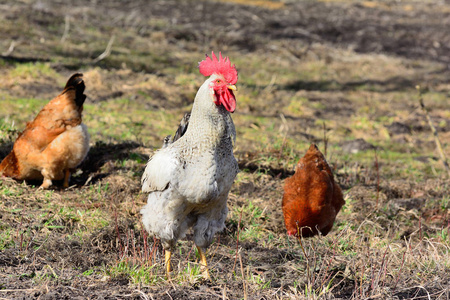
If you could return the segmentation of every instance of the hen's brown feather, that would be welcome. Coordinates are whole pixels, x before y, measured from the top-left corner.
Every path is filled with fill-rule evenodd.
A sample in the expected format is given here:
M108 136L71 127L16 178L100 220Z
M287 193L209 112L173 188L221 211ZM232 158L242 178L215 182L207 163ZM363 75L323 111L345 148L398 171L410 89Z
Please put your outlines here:
M63 179L67 170L74 168L84 159L88 149L88 138L85 127L81 126L83 105L86 98L84 94L85 85L81 74L77 73L69 79L62 93L47 104L38 114L33 121L27 123L25 130L19 135L10 154L0 163L0 174L20 180L40 179L44 178L43 188L51 185L51 180Z
M316 145L312 144L303 158L298 162L296 171L294 175L285 181L284 193L282 207L285 220L285 225L289 235L293 235L307 237L317 235L319 232L324 235L328 234L332 227L337 214L341 208L345 203L340 187L335 182L331 170L322 154L318 149Z

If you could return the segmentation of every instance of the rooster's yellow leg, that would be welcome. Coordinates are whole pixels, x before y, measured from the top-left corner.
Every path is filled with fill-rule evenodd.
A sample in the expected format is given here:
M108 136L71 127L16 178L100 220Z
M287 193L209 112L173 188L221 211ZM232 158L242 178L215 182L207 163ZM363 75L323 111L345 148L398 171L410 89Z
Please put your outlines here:
M205 271L203 273L203 277L206 279L211 280L208 269L207 264L206 256L205 254L200 247L197 246L198 252L200 257L200 261L201 265L205 268Z
M170 279L171 265L170 260L171 262L171 251L167 250L165 250L165 258L166 274L168 279Z
M64 181L63 186L64 188L68 188L69 186L70 171L71 170L67 169L65 171L64 177Z

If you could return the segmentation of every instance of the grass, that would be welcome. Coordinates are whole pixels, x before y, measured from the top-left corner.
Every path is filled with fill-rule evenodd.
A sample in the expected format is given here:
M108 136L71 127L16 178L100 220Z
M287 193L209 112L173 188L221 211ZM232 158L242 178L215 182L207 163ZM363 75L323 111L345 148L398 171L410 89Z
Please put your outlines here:
M51 68L49 64L45 63L24 63L22 64L16 64L14 69L10 70L8 77L17 79L18 80L35 80L42 76L51 77L57 77L57 72Z

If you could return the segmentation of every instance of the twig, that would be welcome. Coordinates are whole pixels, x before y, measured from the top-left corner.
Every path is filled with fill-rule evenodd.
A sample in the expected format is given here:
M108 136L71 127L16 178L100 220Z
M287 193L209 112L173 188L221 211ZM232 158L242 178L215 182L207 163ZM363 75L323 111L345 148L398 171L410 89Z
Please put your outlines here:
M149 256L149 251L147 238L146 229L145 231L143 227L142 229L143 241L143 254L145 263L143 264L148 266Z
M36 291L39 289L32 288L30 289L1 289L0 292L10 292L25 291Z
M226 284L224 284L222 292L222 300L225 300L229 298L226 296Z
M192 245L192 246L185 259L185 262L187 262L191 253L192 253L192 251L195 247L195 245ZM195 254L194 255L195 257Z
M263 89L262 93L269 93L272 89L276 81L277 77L276 75L273 75L269 84Z
M309 296L311 294L311 290L312 288L311 283L310 264L308 255L307 255L302 242L302 236L297 222L297 227L298 239L303 253L306 261L307 277L308 285L307 289L308 293Z
M115 211L114 216L115 222L115 226L117 237L116 246L119 246L119 259L121 259L123 257L124 253L124 251L122 247L122 243L121 243L119 230L118 226L117 215L117 211Z
M359 288L360 294L361 299L364 298L363 283L365 268L365 264L363 264L360 278L360 284Z
M2 55L3 56L9 56L14 50L16 44L15 41L12 41L7 51L3 52Z
M377 187L376 202L376 206L378 209L379 200L380 184L379 167L378 159L377 155L377 151L375 148L374 152L375 156L375 165L377 176Z
M60 43L64 43L68 36L68 34L70 27L70 17L71 16L67 15L65 17L65 27L64 32L61 38Z
M241 272L243 282L244 296L244 300L247 300L248 298L246 282L245 277L242 261L242 258L240 254L239 253L239 257Z
M169 291L165 291L165 293L169 296L171 300L173 300L172 296L167 292Z
M280 127L280 131L285 130L286 130L286 135L289 131L289 126L287 121L283 113L280 113L280 117L282 122L282 125Z
M58 279L58 276L57 275L51 266L47 264L44 268L47 267L52 273L55 279Z
M324 156L326 159L327 155L327 146L328 140L326 134L326 125L324 121L323 124L323 134L324 150Z
M115 35L112 35L110 39L104 52L97 57L97 58L93 60L93 63L96 63L106 58L107 57L111 54L111 49L115 39Z
M236 254L234 263L233 268L233 272L234 272L237 260L238 251L239 243L240 226L242 217L243 209L242 207L241 211L237 230L238 230L237 234L236 247Z
M376 287L380 287L379 282L380 284L382 274L387 264L387 252L390 246L390 244L388 244L385 251L383 256L382 259L380 269L378 273L378 276L376 282ZM375 286L372 287L375 288ZM385 273L384 274L385 276ZM373 292L373 289L372 290Z
M148 296L146 294L140 290L136 290L141 296L141 297L145 299L143 300L149 300ZM154 299L150 293L149 295L152 300Z
M405 261L405 257L407 250L405 250L403 254L402 263L400 267L399 272L398 272L396 281L394 285L393 290L395 290L400 277L400 275L402 271L403 266Z
M429 125L433 134L436 145L436 146L445 169L446 169L449 179L450 177L450 168L445 154L441 143L436 129L433 124L430 116L424 104L423 99L423 92L419 85L417 85L416 88L418 91L419 95L418 95L421 108L425 114Z
M430 294L429 293L425 287L418 285L420 286L416 286L416 288L420 288L424 290L425 290L425 291L427 294L427 298L430 300L431 300Z
M421 215L419 215L419 239L421 243L423 239L422 234L422 228Z

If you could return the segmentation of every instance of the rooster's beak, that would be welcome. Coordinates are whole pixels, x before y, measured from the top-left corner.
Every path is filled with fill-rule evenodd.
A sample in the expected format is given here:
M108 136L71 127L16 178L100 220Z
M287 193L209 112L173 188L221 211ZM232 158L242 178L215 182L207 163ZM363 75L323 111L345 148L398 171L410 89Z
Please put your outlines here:
M237 91L237 89L235 85L230 85L229 84L228 89L235 91Z

